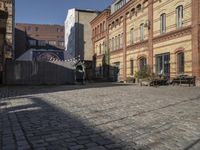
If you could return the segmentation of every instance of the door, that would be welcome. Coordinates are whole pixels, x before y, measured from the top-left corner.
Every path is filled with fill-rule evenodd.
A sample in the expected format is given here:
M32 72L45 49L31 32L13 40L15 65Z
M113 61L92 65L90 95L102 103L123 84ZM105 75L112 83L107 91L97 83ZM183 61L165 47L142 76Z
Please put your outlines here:
M170 53L166 53L162 54L156 55L156 73L160 75L163 75L169 77L170 75Z
M115 81L120 81L120 62L116 62L115 64L114 62L114 75Z

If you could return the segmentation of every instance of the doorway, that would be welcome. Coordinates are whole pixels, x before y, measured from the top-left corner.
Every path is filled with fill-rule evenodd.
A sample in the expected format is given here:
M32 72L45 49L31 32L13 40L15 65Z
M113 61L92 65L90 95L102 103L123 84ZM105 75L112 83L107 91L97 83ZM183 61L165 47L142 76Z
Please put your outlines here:
M162 54L156 55L156 73L160 75L165 75L163 76L169 77L170 75L170 53L166 53Z
M120 62L115 62L114 65L114 75L115 81L119 82L120 80Z

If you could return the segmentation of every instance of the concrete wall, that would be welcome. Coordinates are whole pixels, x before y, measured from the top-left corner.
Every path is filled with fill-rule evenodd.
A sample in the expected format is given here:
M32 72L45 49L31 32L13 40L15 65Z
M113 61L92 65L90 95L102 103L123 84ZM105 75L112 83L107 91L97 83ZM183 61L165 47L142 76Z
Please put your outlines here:
M7 62L6 66L5 83L5 84L12 85L41 85L45 84L49 85L54 84L58 85L65 84L74 84L75 82L75 69L72 64L69 63L71 62L63 62L59 61L55 62L48 62L20 61L16 61L14 62Z
M65 21L65 50L67 51L66 55L70 55L72 58L75 57L75 39L74 41L75 37L75 9L70 9L69 11L68 9L68 14ZM66 56L66 59L70 58L68 57L70 56Z
M80 54L81 59L84 60L92 60L93 53L92 36L92 30L90 26L90 22L98 15L98 12L89 10L70 9L68 12L68 15L65 22L65 44L66 54L65 58L69 58L69 57L73 58L79 56Z
M91 21L99 14L96 12L86 12L88 11L84 12L78 12L80 11L76 12L79 13L79 18L77 23L79 24L80 30L78 37L81 37L82 34L81 33L82 27L83 29L83 39L78 41L83 41L84 43L83 42L84 54L84 58L82 59L87 60L92 60L93 52L92 38L92 30L90 25L90 21Z

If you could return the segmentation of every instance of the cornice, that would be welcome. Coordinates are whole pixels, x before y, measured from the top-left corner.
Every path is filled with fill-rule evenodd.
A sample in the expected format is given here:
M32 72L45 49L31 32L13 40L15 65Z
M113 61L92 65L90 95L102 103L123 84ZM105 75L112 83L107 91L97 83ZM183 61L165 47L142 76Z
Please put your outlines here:
M174 31L169 32L155 37L153 38L153 42L154 44L157 43L165 41L174 39L187 35L191 35L192 33L192 27L190 26L186 27L183 28L179 29L178 29Z
M127 50L128 48L132 48L136 49L137 48L148 47L148 40L143 40L145 41L138 42L131 45L127 46Z

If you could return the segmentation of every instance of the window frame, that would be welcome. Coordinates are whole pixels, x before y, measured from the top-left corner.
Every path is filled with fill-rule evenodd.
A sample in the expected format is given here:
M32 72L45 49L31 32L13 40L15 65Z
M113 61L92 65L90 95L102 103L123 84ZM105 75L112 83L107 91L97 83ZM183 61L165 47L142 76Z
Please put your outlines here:
M166 33L166 13L164 13L160 15L160 32L161 34Z
M183 5L180 5L176 7L176 25L177 29L183 27L183 20L184 14L183 9Z
M145 37L145 33L144 24L145 23L140 24L140 40L143 41L144 41Z
M177 73L180 74L184 74L185 70L185 56L184 52L181 52L177 53Z

